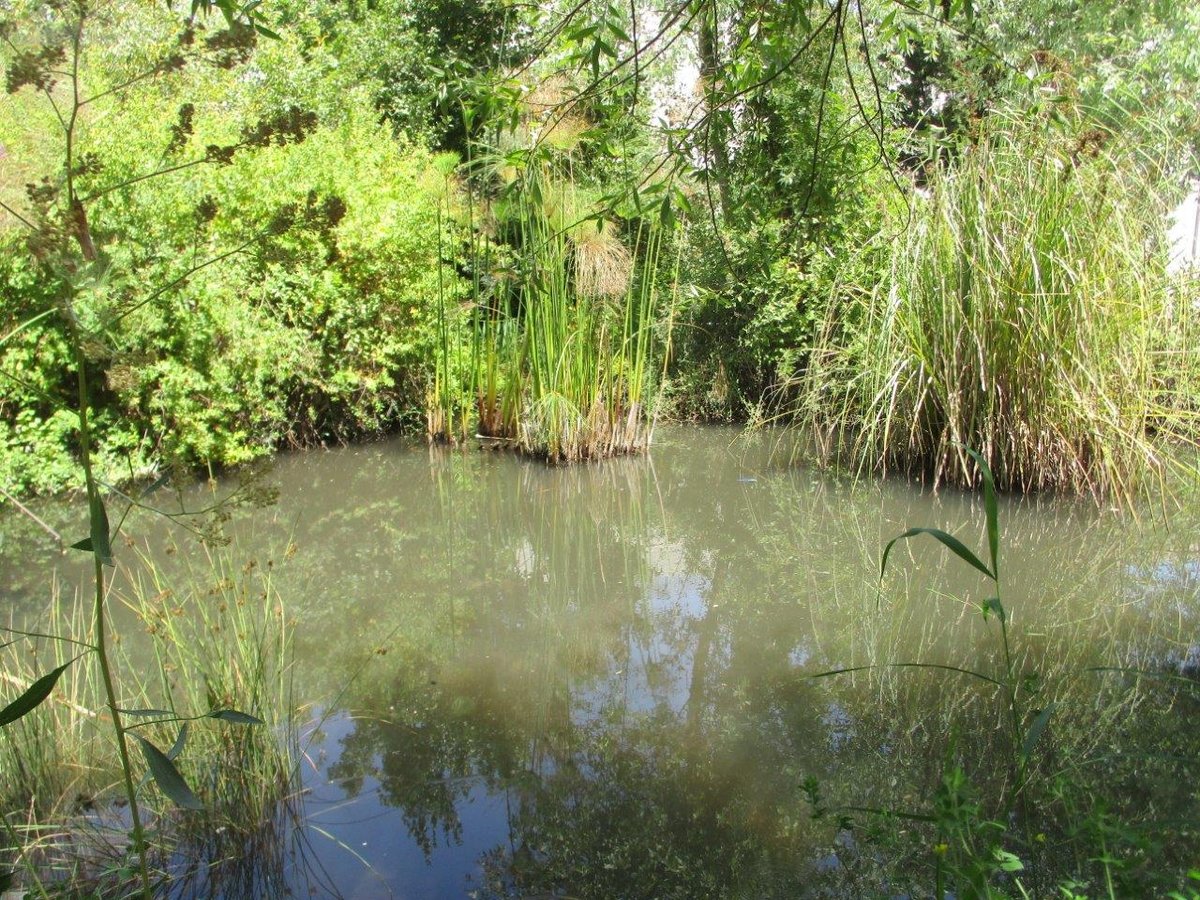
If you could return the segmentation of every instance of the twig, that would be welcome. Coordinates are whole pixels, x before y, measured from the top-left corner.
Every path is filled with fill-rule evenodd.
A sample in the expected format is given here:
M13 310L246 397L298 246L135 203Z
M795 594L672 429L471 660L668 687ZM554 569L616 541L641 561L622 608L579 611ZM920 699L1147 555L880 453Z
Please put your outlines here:
M62 535L11 494L2 488L0 488L0 496L2 496L15 506L19 511L38 525L55 539L59 544L61 550L64 544Z

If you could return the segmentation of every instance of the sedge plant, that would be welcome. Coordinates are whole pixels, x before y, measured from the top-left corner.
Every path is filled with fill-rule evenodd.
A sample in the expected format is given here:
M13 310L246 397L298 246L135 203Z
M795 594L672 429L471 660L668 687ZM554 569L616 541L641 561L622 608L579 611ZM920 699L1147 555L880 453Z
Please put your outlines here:
M863 252L880 273L877 285L835 284L824 331L803 380L798 418L806 431L821 437L822 456L845 459L856 470L918 474L936 484L972 485L975 466L963 446L977 447L1003 490L1061 490L1129 501L1146 481L1163 474L1162 436L1195 443L1197 431L1194 407L1180 400L1193 396L1200 372L1195 347L1180 341L1196 311L1171 295L1163 228L1171 194L1162 159L1082 116L1057 125L1024 113L992 114L956 160L932 176L927 191L913 197L911 209L897 210L880 238Z
M428 416L430 437L460 444L472 436L556 463L634 452L649 445L656 361L669 345L660 338L657 318L660 308L664 226L637 219L628 238L571 182L532 167L490 210L501 240L476 234L474 195L468 198L469 226L472 230L472 299L456 317L443 291L439 306L439 347ZM481 274L498 269L501 255L510 257L505 271L485 284Z
M167 798L183 809L199 810L203 804L181 775L175 761L186 740L188 720L211 719L241 725L262 724L259 718L218 704L201 713L181 716L168 711L129 708L123 701L122 680L113 656L109 620L109 570L115 565L113 543L122 522L113 525L107 512L114 496L139 507L164 478L136 498L105 485L97 468L92 416L98 353L102 354L106 334L136 309L159 298L209 262L199 261L173 282L139 297L122 297L89 217L93 198L187 165L130 178L89 194L83 181L100 167L86 151L84 124L91 106L117 96L135 84L168 76L186 64L194 21L184 22L175 50L123 83L91 89L85 82L85 53L94 10L85 3L56 8L56 21L45 32L45 43L34 51L18 44L12 27L3 28L10 94L26 87L42 95L60 126L60 170L29 195L34 209L26 216L6 205L4 209L27 228L30 254L57 287L54 308L41 310L4 336L5 341L37 320L53 314L63 318L72 359L78 458L88 513L88 534L70 546L92 556L91 637L68 640L77 653L34 679L0 711L0 728L8 729L47 700L66 671L86 654L95 658L105 719L110 725L130 827L129 858L145 900L153 896L142 779L131 749L137 747L152 780ZM259 129L229 147L211 147L206 155L186 165L226 161L236 152L274 134L281 140L300 139L313 123L293 117L292 124L264 121ZM193 16L220 9L231 31L241 35L270 34L250 4L245 8L220 0L201 0L193 5ZM168 752L143 734L170 725L181 725Z

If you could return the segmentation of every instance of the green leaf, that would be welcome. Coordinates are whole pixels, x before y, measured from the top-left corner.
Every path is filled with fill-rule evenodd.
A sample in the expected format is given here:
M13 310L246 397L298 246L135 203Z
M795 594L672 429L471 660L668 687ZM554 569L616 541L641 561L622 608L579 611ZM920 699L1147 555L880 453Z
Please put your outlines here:
M203 804L187 785L172 761L168 756L144 738L135 734L134 736L140 744L151 774L155 782L165 795L181 808L195 810L203 810Z
M114 566L110 541L110 527L103 501L98 492L93 492L89 502L90 542L92 551L104 565Z
M245 725L261 725L265 724L262 720L254 716L232 709L225 709L209 712L208 716L212 718L236 724Z
M1006 612L999 598L997 597L990 597L981 604L981 608L984 619L987 620L990 614L995 613L997 617L1002 623L1006 622Z
M977 556L960 541L953 536L939 529L931 528L911 528L892 540L886 545L881 562L881 579L885 573L888 557L893 547L898 541L923 534L929 535L937 540L967 563L988 577L995 580L995 576Z
M43 702L48 697L59 678L72 662L68 662L39 678L15 700L0 710L0 727L5 726L21 718L30 712Z
M999 868L1005 872L1014 872L1023 871L1025 867L1019 857L1012 853L998 847L994 849L995 858Z
M1030 727L1023 742L1021 754L1023 759L1027 761L1046 728L1056 708L1055 703L1050 703L1047 707L1040 711Z
M164 472L149 485L143 489L140 496L144 498L149 496L170 481L171 476L169 472Z
M181 725L179 733L171 748L167 751L166 755L169 760L176 760L184 748L189 734L189 726L186 722Z
M998 579L998 553L999 547L998 504L997 495L992 471L981 454L971 448L966 448L966 452L974 459L979 466L983 477L987 528L987 536L994 579Z
M660 221L663 227L669 229L674 226L675 218L670 196L668 193L663 199L660 208L659 215Z
M80 550L89 553L93 552L92 542L90 536L74 543L70 545L70 548Z
M122 716L137 717L172 717L177 716L175 712L170 710L151 708L137 708L133 709L120 709L119 711Z

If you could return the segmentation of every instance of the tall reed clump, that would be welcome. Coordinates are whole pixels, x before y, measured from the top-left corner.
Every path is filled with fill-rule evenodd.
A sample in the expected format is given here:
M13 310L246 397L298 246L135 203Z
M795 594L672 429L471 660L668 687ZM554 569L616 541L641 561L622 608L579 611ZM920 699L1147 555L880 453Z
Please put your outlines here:
M1172 304L1166 276L1163 236L1166 189L1157 164L1113 134L1093 126L1070 136L1042 121L1026 125L997 115L955 163L932 178L927 196L914 196L908 224L892 220L870 252L879 254L882 277L876 286L837 286L822 340L803 379L798 419L815 434L825 459L840 457L861 470L917 473L939 483L972 485L977 471L963 447L978 447L1003 490L1057 489L1126 498L1163 465L1153 438L1164 434L1194 440L1197 419L1173 398L1194 395L1198 362L1193 348L1170 342L1197 313L1190 304Z
M111 597L124 605L113 661L122 666L121 707L130 733L165 748L195 802L180 809L177 784L170 797L157 779L144 778L137 790L148 841L146 865L155 892L172 885L172 896L275 894L283 882L289 837L298 814L298 752L288 737L294 733L290 637L283 607L272 586L271 565L235 567L229 559L210 555L208 567L174 578L144 557L120 573ZM108 734L106 695L96 667L75 665L66 670L48 701L4 730L0 744L0 793L8 847L5 862L25 890L42 895L122 896L137 892L137 869L127 858L129 835L128 806L111 792L121 765ZM92 634L87 604L61 602L57 594L45 619L35 630L15 633L3 657L3 674L9 688L24 688L51 662L60 665L76 655ZM254 721L266 727L229 727Z
M473 436L557 463L639 451L649 445L653 428L652 399L658 365L670 343L658 335L663 228L638 219L626 239L587 201L585 193L566 180L545 179L535 172L509 200L490 210L503 242L472 235L473 297L465 312L441 305L442 341L428 415L430 437L458 443ZM504 252L511 258L506 270L494 278L495 259Z

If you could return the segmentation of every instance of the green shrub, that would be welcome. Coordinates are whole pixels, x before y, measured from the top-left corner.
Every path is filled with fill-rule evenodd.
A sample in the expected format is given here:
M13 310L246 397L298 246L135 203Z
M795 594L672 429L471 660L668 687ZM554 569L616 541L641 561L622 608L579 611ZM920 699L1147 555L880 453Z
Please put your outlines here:
M0 370L7 374L0 398L0 486L9 491L49 491L79 482L74 465L74 362L59 304L69 293L94 338L86 345L96 437L107 478L128 477L165 458L188 466L241 464L278 448L377 434L420 419L435 333L439 263L438 209L449 201L446 163L420 148L397 141L372 106L371 85L346 85L338 107L323 93L312 98L323 119L306 109L304 96L281 99L277 83L306 64L296 39L261 44L228 68L198 63L125 87L84 108L75 157L90 161L75 174L100 258L85 274L30 244L30 231L11 215L0 223ZM1 199L33 221L61 221L62 139L43 96L27 88L14 95L0 116L20 177L44 185L41 201L13 177L0 182ZM169 12L116 5L90 21L81 82L87 95L102 94L175 44ZM135 48L113 36L123 27L139 31ZM211 28L194 39L201 45L214 35Z

